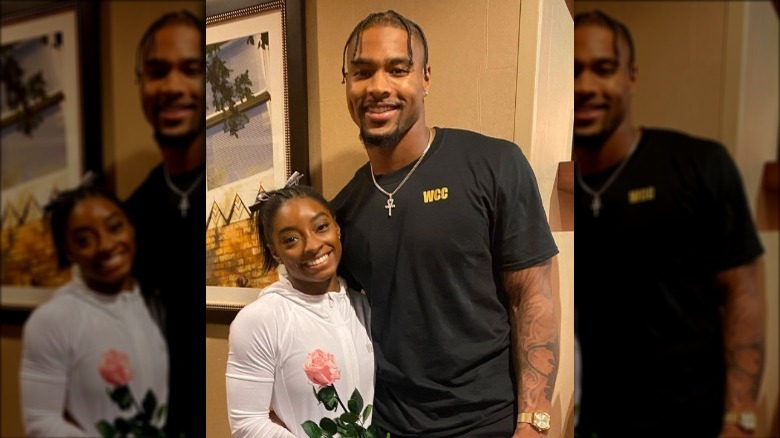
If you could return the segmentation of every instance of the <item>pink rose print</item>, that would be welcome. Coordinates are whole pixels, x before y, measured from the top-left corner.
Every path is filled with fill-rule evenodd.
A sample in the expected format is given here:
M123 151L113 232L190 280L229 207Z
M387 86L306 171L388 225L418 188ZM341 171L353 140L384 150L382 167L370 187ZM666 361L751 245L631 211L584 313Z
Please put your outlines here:
M322 386L332 385L335 380L340 379L340 373L335 361L334 355L319 349L316 349L307 355L304 366L304 370L307 376L312 383Z
M125 386L134 376L127 355L118 350L110 349L103 353L101 361L98 370L103 379L108 383L116 387Z
M325 417L318 422L307 420L300 424L308 438L320 438L324 436L339 436L343 438L374 437L380 437L385 435L377 425L366 425L373 409L371 404L364 406L364 400L356 387L345 406L334 385L334 381L340 378L340 373L335 361L334 355L319 349L310 352L306 357L304 367L305 373L311 382L321 387L313 392L318 403L328 411L336 412L340 406L344 412L334 419ZM386 436L391 436L388 432Z

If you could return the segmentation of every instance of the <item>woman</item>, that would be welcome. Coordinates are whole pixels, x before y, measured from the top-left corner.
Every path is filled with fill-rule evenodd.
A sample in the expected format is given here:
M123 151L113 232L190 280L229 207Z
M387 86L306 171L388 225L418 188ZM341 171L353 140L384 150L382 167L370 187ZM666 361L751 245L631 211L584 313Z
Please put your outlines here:
M315 429L306 430L325 417L335 418L343 414L354 391L358 390L366 405L373 400L374 364L372 344L367 332L369 313L368 302L362 294L347 290L345 282L336 273L341 255L340 229L328 204L313 188L295 185L297 172L283 189L261 194L256 205L259 238L264 256L263 270L268 271L281 264L286 272L274 283L264 289L257 300L240 310L230 328L228 361L226 375L228 407L233 437L295 437L318 436ZM366 428L370 422L370 408L363 422L364 407L360 406L360 420L354 425ZM269 416L269 407L285 426L273 422Z
M86 182L76 189L58 194L46 208L61 269L75 264L72 280L57 290L52 298L33 312L24 327L22 364L20 373L23 413L27 435L33 437L92 437L126 433L138 436L154 436L165 421L164 405L167 401L167 351L161 332L152 318L131 272L135 251L134 230L115 196Z

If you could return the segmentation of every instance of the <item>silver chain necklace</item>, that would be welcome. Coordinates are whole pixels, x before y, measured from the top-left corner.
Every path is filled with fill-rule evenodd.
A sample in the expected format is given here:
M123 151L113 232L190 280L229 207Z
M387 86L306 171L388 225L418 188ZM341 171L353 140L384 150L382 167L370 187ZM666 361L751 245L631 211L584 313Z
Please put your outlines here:
M641 131L639 131L626 157L612 173L605 183L597 190L590 188L585 182L580 172L577 169L575 172L578 182L585 192L592 196L592 201L590 207L595 218L599 217L599 212L602 207L601 196L604 191L608 188L621 172L628 162L636 149L639 143L641 136Z
M187 190L183 191L174 185L166 168L163 165L164 169L164 175L166 183L172 191L180 196L180 200L178 206L181 213L181 217L186 217L190 205L188 197L189 195L201 181L205 175L205 169L192 184Z
M426 147L421 155L413 167L401 182L392 192L388 192L381 187L377 182L374 174L373 167L369 161L371 175L373 183L379 191L389 197L384 208L388 210L388 217L392 217L392 209L396 207L393 196L397 193L414 172L431 146L434 136L433 129L429 127L429 139Z

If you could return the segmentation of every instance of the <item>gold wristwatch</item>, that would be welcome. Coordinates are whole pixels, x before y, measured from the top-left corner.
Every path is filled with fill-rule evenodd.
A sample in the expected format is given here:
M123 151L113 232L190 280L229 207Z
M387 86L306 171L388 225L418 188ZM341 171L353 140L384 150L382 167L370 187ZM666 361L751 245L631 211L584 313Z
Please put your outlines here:
M744 411L740 412L734 411L729 411L725 413L723 423L729 423L736 424L738 427L747 432L755 432L757 422L756 417L756 413L752 411Z
M542 411L538 411L534 412L524 412L519 414L517 420L518 423L528 423L532 425L536 430L542 432L547 431L550 427L550 417L549 413Z

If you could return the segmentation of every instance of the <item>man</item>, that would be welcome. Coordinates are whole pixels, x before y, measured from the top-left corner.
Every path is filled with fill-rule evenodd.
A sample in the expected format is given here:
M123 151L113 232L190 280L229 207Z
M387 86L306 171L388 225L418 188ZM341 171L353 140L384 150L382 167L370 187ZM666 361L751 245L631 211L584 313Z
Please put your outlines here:
M164 325L170 356L170 393L167 430L170 436L177 437L182 433L189 437L202 436L204 427L205 409L204 281L205 263L204 234L205 172L204 24L190 12L182 11L163 15L149 27L138 47L136 72L144 115L154 130L154 135L163 157L163 163L156 167L127 201L128 212L136 226L138 246L136 261L136 275L146 292L159 295L164 307Z
M557 253L531 168L516 145L463 130L427 127L425 117L424 99L432 82L425 35L418 25L392 11L368 15L349 36L344 52L346 92L349 111L360 132L369 160L333 201L343 232L343 273L354 288L366 290L372 309L372 332L377 370L373 421L395 437L520 437L543 436L549 421L552 393L558 371L558 317L554 310L550 284L551 258Z
M577 15L574 22L575 88L574 151L577 168L575 196L576 294L577 332L582 354L582 395L578 431L583 437L636 436L751 436L762 367L764 347L762 297L757 287L756 260L762 252L736 167L721 144L672 131L639 127L632 122L631 102L639 78L632 40L626 26L597 10Z

